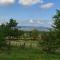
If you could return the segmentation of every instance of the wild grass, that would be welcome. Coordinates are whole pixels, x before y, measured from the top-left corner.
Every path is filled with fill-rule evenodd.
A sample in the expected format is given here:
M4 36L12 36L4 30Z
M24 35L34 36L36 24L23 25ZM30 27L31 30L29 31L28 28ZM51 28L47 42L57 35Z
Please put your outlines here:
M60 60L60 55L58 54L49 54L43 53L40 49L30 48L14 48L10 50L10 54L7 54L7 52L0 53L0 60Z

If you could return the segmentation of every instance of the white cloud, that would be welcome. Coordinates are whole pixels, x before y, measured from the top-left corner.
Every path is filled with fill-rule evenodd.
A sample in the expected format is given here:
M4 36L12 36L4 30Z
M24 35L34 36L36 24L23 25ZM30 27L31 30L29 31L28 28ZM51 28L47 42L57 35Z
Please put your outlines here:
M29 23L33 23L35 22L31 19L30 18Z
M26 6L30 6L34 4L41 3L43 3L43 0L19 0L19 3L22 5Z
M37 20L30 19L28 23L39 24L47 24L49 21L41 19L35 19Z
M49 8L53 7L54 3L45 3L47 4L43 4L42 3L41 8L45 9L49 9Z
M12 4L16 1L14 0L0 0L0 5L7 5Z
M33 20L35 19L31 19L27 22L26 23L27 25L36 26L46 26L46 27L50 26L50 28L52 24L51 20L47 20L39 19Z
M46 21L39 19L41 20L37 20L36 23L38 24L42 24L46 23Z

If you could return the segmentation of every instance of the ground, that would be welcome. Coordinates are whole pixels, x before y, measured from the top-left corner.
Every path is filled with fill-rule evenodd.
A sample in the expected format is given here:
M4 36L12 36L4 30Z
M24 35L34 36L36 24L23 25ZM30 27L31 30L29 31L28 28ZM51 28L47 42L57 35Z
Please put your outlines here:
M29 48L21 48L17 47L19 48L14 48L10 50L10 54L9 54L6 52L0 53L0 60L60 60L60 54L48 54L44 53L41 51L39 50L41 49Z

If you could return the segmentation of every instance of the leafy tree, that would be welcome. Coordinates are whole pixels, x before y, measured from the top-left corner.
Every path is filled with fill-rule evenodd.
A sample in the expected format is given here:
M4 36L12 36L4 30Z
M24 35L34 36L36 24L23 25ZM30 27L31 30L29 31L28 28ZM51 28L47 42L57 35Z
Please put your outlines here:
M54 52L59 48L60 48L60 10L57 10L57 11L53 18L54 20L53 29L51 30L47 33L43 34L42 39L40 42L40 44L43 50L49 53Z
M52 53L55 52L56 48L57 48L56 35L54 31L51 31L44 33L41 38L43 39L39 41L41 42L39 42L42 49L44 51L48 53Z
M56 34L56 36L57 48L60 48L60 10L57 10L57 11L54 17L53 16L54 22L54 23L53 27Z
M6 47L4 46L8 47L8 49L9 51L11 46L10 43L11 45L11 40L15 40L13 39L20 37L23 33L23 31L22 31L17 28L17 24L16 20L12 19L10 19L10 21L6 24L1 24L0 27L0 49L2 47ZM8 43L8 44L7 45L7 43Z
M7 22L7 26L10 27L16 27L18 23L17 24L16 20L12 19L11 18L8 24Z
M7 36L13 37L17 37L22 35L23 31L18 29L17 26L18 23L15 21L17 20L11 19L10 20L6 25L6 30Z
M6 31L6 35L8 38L8 43L9 41L8 46L9 51L10 49L11 40L16 40L17 40L19 36L21 36L23 32L17 28L17 24L16 20L12 19L10 19L10 20L6 25L6 29L5 33ZM15 39L15 38L16 38L17 39Z
M54 19L54 23L53 28L54 26L55 30L60 30L60 10L57 10L56 15L52 18Z
M54 23L53 27L55 32L56 32L56 36L58 40L59 39L60 41L60 10L57 10L56 15L52 18L54 19Z
M1 24L0 27L0 48L5 47L6 47L6 41L5 36L6 38L5 29L5 24Z

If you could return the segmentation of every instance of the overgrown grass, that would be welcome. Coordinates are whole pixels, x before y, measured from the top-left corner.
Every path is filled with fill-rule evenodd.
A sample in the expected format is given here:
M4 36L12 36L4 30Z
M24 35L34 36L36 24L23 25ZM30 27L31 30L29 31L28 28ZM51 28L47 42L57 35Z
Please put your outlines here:
M0 53L0 60L60 60L60 55L58 54L48 54L44 53L41 51L40 50L40 49L27 48L13 48L12 50L11 48L10 54L5 53L7 52Z

